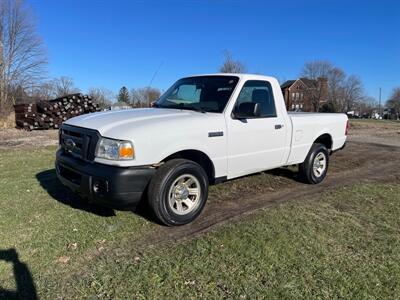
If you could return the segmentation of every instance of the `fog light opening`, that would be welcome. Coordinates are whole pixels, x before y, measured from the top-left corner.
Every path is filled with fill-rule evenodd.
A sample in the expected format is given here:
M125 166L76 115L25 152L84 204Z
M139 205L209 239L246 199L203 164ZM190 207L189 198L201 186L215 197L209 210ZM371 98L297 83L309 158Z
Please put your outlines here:
M95 194L102 194L106 192L107 192L107 182L99 180L95 180L93 184L92 189Z

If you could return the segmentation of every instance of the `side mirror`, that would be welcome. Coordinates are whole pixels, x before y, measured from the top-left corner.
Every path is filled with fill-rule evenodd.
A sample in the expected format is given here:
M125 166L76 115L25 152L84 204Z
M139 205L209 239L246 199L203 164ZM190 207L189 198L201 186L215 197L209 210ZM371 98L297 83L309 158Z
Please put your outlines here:
M251 102L244 102L243 104L242 102L236 110L234 116L239 119L243 119L250 118L259 117L261 113L261 107L259 103Z

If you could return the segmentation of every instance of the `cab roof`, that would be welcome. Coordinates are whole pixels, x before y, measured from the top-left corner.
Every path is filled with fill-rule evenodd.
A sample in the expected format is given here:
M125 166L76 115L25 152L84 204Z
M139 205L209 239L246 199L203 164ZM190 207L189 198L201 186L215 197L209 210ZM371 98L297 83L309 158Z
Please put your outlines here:
M190 77L212 76L235 76L240 78L238 79L253 80L266 80L268 81L275 80L277 79L271 76L267 76L258 74L238 73L210 73L208 74L197 74L183 77L183 78Z

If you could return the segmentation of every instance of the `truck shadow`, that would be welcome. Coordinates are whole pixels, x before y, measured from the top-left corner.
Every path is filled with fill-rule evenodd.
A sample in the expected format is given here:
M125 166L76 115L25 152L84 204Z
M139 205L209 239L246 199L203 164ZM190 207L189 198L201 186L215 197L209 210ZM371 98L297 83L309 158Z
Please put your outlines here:
M271 175L279 177L283 177L297 182L304 183L304 182L305 181L300 178L297 170L295 171L291 169L287 168L278 168L276 169L269 170L264 172L267 174L271 174Z
M41 185L53 199L65 205L67 205L73 208L85 211L103 217L111 217L116 215L116 214L114 209L105 207L88 202L72 192L58 180L55 169L50 169L36 174L37 179ZM160 224L155 216L154 216L146 198L143 198L138 205L132 212L142 218L154 223ZM298 173L287 168L279 168L264 172L274 176L287 178L294 181L302 182L298 177ZM256 176L258 174L251 174L232 180L241 180L242 178ZM147 191L143 193L146 195Z
M16 291L12 290L4 289L0 284L0 299L38 299L35 285L31 274L26 264L20 261L16 249L11 248L11 249L4 250L0 249L0 261L4 261L12 264L14 279L15 279Z
M57 177L55 169L49 169L36 174L36 178L40 184L54 200L71 207L77 209L92 213L99 216L106 217L111 217L116 215L113 209L104 207L89 203L72 192L59 181Z

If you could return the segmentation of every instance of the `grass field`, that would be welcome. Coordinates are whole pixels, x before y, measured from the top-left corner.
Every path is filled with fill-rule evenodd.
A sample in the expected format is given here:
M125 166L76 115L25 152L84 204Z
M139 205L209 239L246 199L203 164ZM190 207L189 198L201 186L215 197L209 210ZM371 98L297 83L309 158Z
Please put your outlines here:
M21 296L26 298L36 292L38 297L47 299L70 298L214 298L347 298L351 299L374 298L400 298L400 186L395 183L378 184L373 183L341 188L306 199L298 199L266 209L218 227L207 234L175 242L151 243L151 238L160 226L131 212L120 212L83 205L59 184L55 177L53 166L55 147L49 147L38 150L0 150L0 297ZM239 185L271 183L271 175L262 174L240 180ZM213 187L212 193L217 197L221 193L229 193L229 184Z

